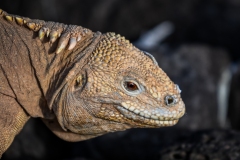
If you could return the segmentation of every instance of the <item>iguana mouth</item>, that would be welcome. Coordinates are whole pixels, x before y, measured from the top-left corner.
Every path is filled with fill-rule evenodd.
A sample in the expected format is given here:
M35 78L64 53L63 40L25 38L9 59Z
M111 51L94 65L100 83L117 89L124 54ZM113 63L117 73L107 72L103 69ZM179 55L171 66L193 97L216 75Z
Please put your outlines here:
M145 116L141 114L137 113L136 113L133 111L131 111L121 106L117 105L116 107L121 114L128 119L132 120L139 123L139 121L141 125L143 124L147 125L160 127L163 126L172 126L174 125L178 122L179 118L174 118L162 117L158 119L157 120L154 116L152 119L152 116Z

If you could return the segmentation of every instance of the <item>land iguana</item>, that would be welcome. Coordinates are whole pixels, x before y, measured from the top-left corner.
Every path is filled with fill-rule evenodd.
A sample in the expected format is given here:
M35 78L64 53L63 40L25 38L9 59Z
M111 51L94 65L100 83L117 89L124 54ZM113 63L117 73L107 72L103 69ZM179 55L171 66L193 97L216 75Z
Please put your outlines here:
M41 118L51 131L59 137L67 141L80 141L102 135L109 132L120 131L131 128L142 127L152 128L175 125L185 112L185 106L180 96L180 90L159 67L156 61L152 55L136 48L127 40L118 34L94 32L88 29L74 25L67 25L55 22L47 22L40 20L34 20L19 16L9 14L2 10L0 10L0 115L0 156L5 152L12 142L14 138L21 130L30 117L37 118Z

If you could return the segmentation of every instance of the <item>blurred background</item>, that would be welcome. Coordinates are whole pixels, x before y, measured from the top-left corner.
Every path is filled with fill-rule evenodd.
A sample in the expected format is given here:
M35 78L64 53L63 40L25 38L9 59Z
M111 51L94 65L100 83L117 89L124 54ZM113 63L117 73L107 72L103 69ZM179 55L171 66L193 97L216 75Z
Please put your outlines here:
M240 67L239 63L240 57L239 49L240 43L240 0L234 0L36 0L32 1L26 0L0 0L0 8L9 13L37 19L80 25L95 31L120 33L132 42L139 48L152 54L157 60L159 65L182 90L182 97L186 105L186 114L175 127L152 129L133 129L122 132L112 133L86 141L75 143L71 143L61 140L51 133L38 118L30 120L8 150L3 156L3 160L29 159L98 160L128 160L132 159L145 160L176 160L191 159L204 160L217 159L215 160L240 159Z

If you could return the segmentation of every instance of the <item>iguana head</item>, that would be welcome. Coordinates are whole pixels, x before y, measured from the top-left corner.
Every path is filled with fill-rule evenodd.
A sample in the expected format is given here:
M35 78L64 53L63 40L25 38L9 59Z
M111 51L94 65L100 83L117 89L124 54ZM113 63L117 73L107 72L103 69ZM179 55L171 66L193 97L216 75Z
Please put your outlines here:
M74 132L84 134L101 134L112 131L121 130L134 127L154 127L171 126L177 123L179 118L183 116L185 112L185 106L180 96L180 90L159 67L156 61L151 55L136 48L127 40L119 35L112 33L108 33L103 35L96 47L89 57L81 73L77 75L68 88L67 98L64 102L61 113L63 120L59 120L63 128L68 129Z

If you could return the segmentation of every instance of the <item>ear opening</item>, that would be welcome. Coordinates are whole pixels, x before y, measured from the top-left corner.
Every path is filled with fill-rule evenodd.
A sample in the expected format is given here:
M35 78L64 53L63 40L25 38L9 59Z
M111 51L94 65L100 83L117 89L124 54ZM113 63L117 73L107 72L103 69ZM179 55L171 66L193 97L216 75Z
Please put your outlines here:
M86 71L81 71L81 72L77 74L76 79L75 77L73 84L74 82L73 87L74 85L74 90L77 91L82 91L87 83L87 79L88 81L87 76L87 71L85 70Z
M74 60L75 61L72 61L68 68L62 68L62 70L59 74L57 78L52 81L53 85L50 86L46 94L46 98L48 105L49 109L52 110L54 101L62 88L68 83L69 83L69 80L72 80L77 74L78 73L82 71L87 62L87 60L92 53L99 41L100 41L101 37L102 34L100 32L96 32L92 38L91 41L91 43L80 53L76 51L76 55L77 54Z

